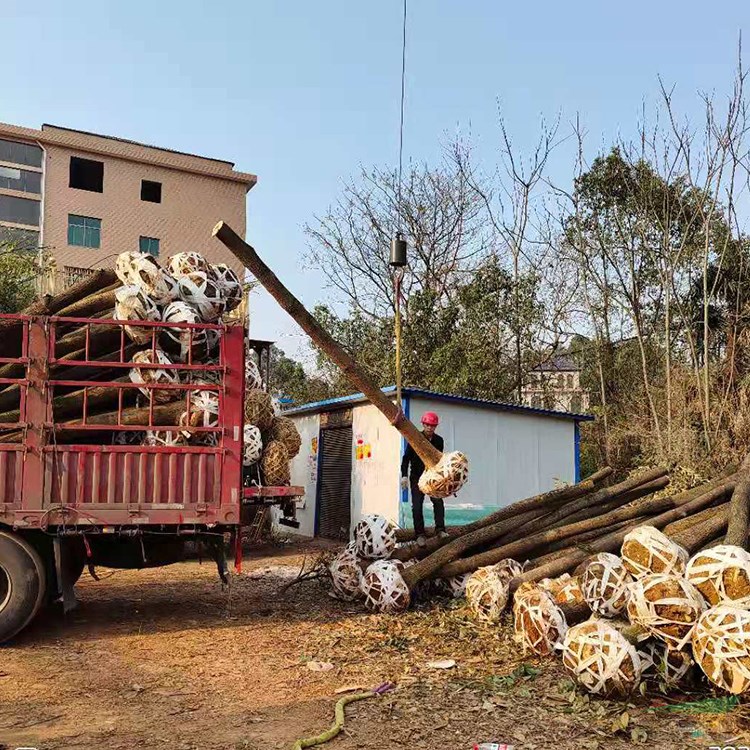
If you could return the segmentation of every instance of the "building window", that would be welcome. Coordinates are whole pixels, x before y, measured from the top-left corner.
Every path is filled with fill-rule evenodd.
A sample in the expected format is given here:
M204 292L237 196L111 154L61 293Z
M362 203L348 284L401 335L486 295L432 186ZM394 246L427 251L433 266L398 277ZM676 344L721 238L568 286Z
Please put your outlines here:
M0 246L5 244L13 246L15 249L26 250L37 249L39 245L39 233L31 230L26 230L8 227L0 226Z
M40 202L12 196L0 195L0 221L5 221L30 226L39 226Z
M41 194L41 174L37 172L33 172L17 168L0 166L0 188L8 189L17 191L37 194Z
M85 247L90 248L100 248L101 220L96 218L73 215L68 215L68 245Z
M159 256L159 248L160 242L158 238L156 238L141 236L139 242L140 252L144 253L148 253L154 256Z
M103 193L103 182L104 164L103 162L86 159L78 157L71 157L70 161L69 178L69 187L94 192Z
M142 180L141 187L141 200L144 201L156 203L161 203L162 195L162 183L148 180Z
M41 168L42 164L42 150L38 146L0 139L0 161L15 164Z

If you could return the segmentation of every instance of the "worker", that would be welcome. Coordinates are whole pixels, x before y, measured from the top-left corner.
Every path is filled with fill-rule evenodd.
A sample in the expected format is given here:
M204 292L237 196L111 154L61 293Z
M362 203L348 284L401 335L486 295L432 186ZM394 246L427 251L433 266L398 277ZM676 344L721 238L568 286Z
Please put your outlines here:
M401 464L401 485L404 490L410 486L414 530L417 537L417 545L426 546L424 516L423 512L424 496L418 486L418 482L425 468L424 464L411 445L407 445ZM444 439L435 432L440 420L436 413L429 411L423 414L421 422L425 438L442 453L444 445ZM436 532L439 538L446 538L448 535L445 529L445 506L442 498L430 498L433 505Z

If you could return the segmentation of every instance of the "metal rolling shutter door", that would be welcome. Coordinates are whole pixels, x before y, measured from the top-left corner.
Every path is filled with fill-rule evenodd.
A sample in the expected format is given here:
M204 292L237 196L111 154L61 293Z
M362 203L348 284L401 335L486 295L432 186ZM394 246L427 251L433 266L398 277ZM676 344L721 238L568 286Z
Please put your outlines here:
M350 502L351 498L352 426L322 429L321 464L319 499L319 514L318 533L321 537L340 540L348 540L351 520Z

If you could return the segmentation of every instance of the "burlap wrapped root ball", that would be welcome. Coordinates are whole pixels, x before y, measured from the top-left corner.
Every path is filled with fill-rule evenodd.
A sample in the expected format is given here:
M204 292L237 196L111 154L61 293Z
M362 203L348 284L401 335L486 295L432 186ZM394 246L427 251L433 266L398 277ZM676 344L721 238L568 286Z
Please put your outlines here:
M692 636L693 657L711 682L720 688L734 694L746 693L750 688L750 611L729 604L721 604L705 611L698 620Z
M711 606L724 603L744 608L750 608L750 554L741 547L733 545L719 545L702 551L693 556L687 565L686 577L700 592Z
M191 392L188 400L189 408L180 415L179 422L182 427L203 428L214 428L218 426L219 416L219 398L217 392L200 390ZM187 429L182 432L185 439L194 444L209 445L218 445L218 434L214 432L198 432Z
M643 678L654 678L669 686L675 686L686 681L694 663L690 653L686 650L671 649L663 642L650 640L644 643L639 644L637 648L641 660Z
M468 458L462 453L458 451L445 453L434 467L425 470L418 482L419 490L429 497L444 498L454 495L461 489L468 479Z
M686 580L674 575L652 574L641 578L633 583L627 609L628 617L632 623L638 625L673 649L682 649L690 640L694 626L706 606L698 590Z
M579 578L566 573L554 579L542 579L538 584L540 588L548 592L557 605L566 604L579 604L585 601Z
M157 305L141 286L135 285L127 285L116 290L115 297L114 319L125 321L161 321L161 313ZM150 327L124 325L125 331L130 340L138 344L144 344L153 340L154 329Z
M631 694L639 685L642 673L642 662L634 646L614 627L602 619L592 619L568 629L564 637L562 649L564 666L572 673L578 683L591 693L609 698L623 698Z
M686 550L671 540L654 526L641 526L625 535L621 549L621 556L623 564L630 574L636 578L655 573L683 575L688 559L688 554Z
M354 531L354 539L359 557L367 559L383 559L389 557L395 548L397 543L396 535L397 527L393 522L383 516L375 514L366 514L356 525Z
M355 550L349 545L335 557L329 566L329 572L331 576L333 590L336 597L344 601L353 601L364 596L361 586L363 576L358 557Z
M176 299L178 295L177 283L170 273L162 269L155 257L147 253L127 251L119 255L115 264L115 272L119 280L125 285L135 285L141 287L145 293L158 305L165 305Z
M148 385L172 385L179 384L179 374L177 370L162 368L143 368L142 364L157 365L172 365L172 361L162 349L157 348L138 352L132 356L131 361L135 366L129 370L130 380L134 383ZM151 389L143 387L138 390L148 399L152 399L156 403L166 403L179 397L182 392L178 389Z
M504 576L493 566L486 566L479 569L472 574L466 584L465 596L471 610L478 619L485 622L494 623L499 621L508 601L508 583Z
M241 303L243 299L243 289L242 284L237 274L229 267L225 264L214 264L212 267L212 275L220 289L223 297L226 312L230 312L237 308Z
M401 574L404 567L400 561L390 560L377 560L369 565L363 576L361 589L365 598L365 606L370 610L382 613L395 614L405 611L409 606L411 599L410 591Z
M278 440L284 443L287 448L290 458L294 457L298 454L301 447L301 437L293 420L287 417L274 416L267 438L274 440Z
M278 441L271 441L264 447L260 461L260 466L263 482L267 486L284 486L289 485L291 480L290 473L289 456L286 448L284 444Z
M633 580L618 556L610 553L599 553L591 558L586 566L581 579L581 590L584 598L594 613L606 617L614 617L625 609L629 596L629 587Z
M178 280L184 276L196 272L208 273L210 270L210 265L203 255L194 251L175 253L167 260L167 270L174 278Z
M173 357L184 363L190 359L196 364L207 358L217 347L219 338L218 331L201 328L182 328L177 326L161 329L160 334L160 345ZM165 307L162 313L162 322L175 324L200 324L205 323L196 308L182 300L176 300Z
M513 614L514 630L515 639L522 645L525 652L531 652L540 656L545 656L550 654L561 645L567 630L567 624L563 613L559 606L555 604L550 594L541 588L536 587L522 592L521 596L514 598Z
M255 425L245 424L243 435L243 466L248 467L255 465L261 458L263 447L261 432Z
M269 430L273 423L274 417L272 401L270 394L260 389L246 390L244 410L245 421L258 427L263 432Z

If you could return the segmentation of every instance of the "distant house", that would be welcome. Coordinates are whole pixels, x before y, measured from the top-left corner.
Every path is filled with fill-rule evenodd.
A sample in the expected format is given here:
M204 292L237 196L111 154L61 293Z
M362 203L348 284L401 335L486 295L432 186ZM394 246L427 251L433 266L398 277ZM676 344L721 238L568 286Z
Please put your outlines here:
M573 413L583 413L589 410L589 397L588 392L582 389L580 381L581 371L579 367L570 357L563 355L558 355L534 368L529 374L528 381L522 388L522 400L525 405L535 408L541 408Z

